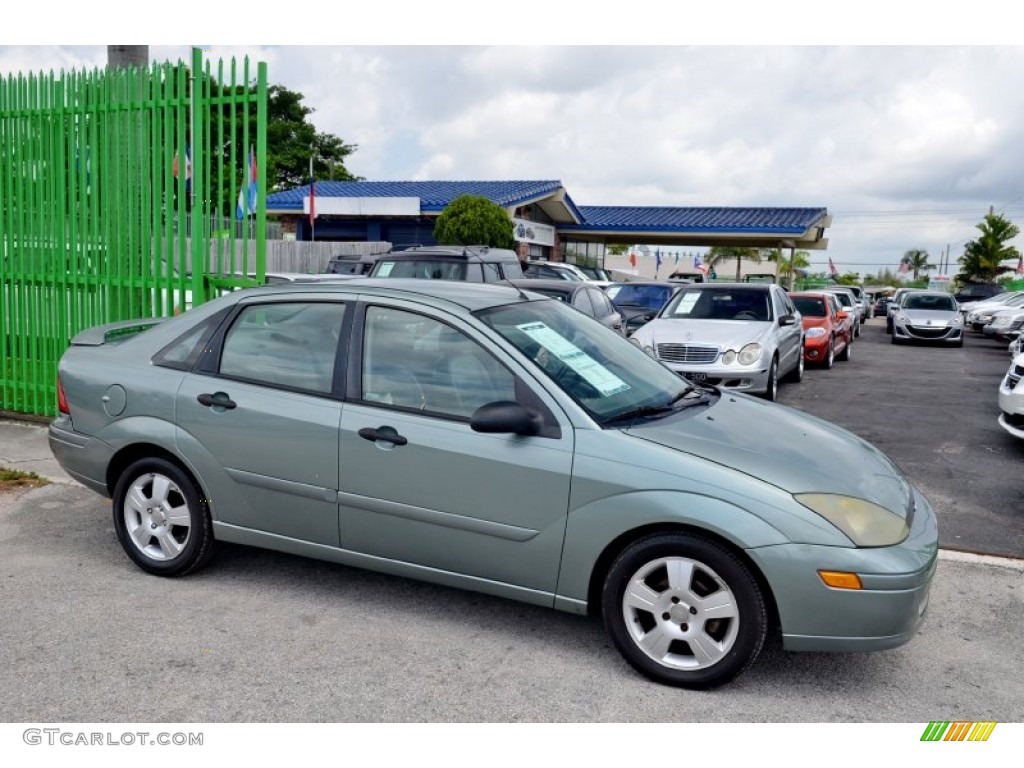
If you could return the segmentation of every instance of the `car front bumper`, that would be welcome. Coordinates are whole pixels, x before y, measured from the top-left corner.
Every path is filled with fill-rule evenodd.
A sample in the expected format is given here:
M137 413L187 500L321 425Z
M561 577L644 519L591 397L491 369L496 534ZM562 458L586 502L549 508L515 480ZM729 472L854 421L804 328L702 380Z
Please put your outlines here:
M963 326L917 326L906 323L894 322L892 331L894 338L902 340L929 341L933 342L954 343L962 342L963 336Z
M747 367L735 365L730 366L720 365L693 365L670 363L662 360L663 363L680 375L701 384L707 384L727 389L755 393L763 393L767 391L768 385L768 369L759 367Z
M785 650L793 651L838 652L883 650L904 644L912 638L923 620L928 606L930 585L936 569L938 548L938 534L935 513L926 499L914 488L916 506L910 533L905 541L890 547L868 548L842 548L796 543L747 550L771 586L777 605ZM837 589L826 586L817 574L818 570L844 571L858 574L863 586L862 590Z
M1024 365L1013 364L1001 382L998 394L998 403L1001 413L998 419L999 425L1010 434L1020 439L1024 439Z

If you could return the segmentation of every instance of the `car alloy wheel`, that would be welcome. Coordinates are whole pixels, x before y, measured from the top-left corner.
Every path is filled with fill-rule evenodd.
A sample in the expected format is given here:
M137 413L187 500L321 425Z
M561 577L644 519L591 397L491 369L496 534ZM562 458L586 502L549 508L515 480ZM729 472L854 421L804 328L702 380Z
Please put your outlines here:
M160 458L148 458L135 462L123 472L114 490L113 513L116 532L126 553L142 569L158 575L183 575L202 565L212 553L213 536L209 513L190 477L175 464Z
M830 369L833 367L835 359L835 337L830 337L825 358L823 362L823 367L826 369Z
M852 349L852 337L848 339L843 351L837 358L841 361L848 361L851 359Z
M615 645L634 668L656 681L682 687L709 688L723 684L747 668L759 654L767 633L767 610L758 584L748 568L736 555L718 543L704 537L677 533L664 533L648 536L631 545L614 561L605 581L601 604L606 628Z

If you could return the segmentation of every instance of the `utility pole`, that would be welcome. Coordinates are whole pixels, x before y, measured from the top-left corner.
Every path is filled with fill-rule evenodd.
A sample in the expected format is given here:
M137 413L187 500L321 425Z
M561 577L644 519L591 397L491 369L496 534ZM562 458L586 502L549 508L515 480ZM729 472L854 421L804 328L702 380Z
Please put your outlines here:
M149 63L148 46L107 45L107 69L113 69L127 67L147 67Z

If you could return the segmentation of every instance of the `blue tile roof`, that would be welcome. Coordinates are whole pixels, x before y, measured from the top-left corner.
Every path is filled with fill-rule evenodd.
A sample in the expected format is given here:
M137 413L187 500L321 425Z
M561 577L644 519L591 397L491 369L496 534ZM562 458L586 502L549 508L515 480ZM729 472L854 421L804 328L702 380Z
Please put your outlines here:
M360 182L316 181L316 193L318 197L415 197L421 199L421 212L426 213L440 213L454 199L460 195L471 194L485 197L503 207L519 206L544 199L564 188L559 180L515 180L511 181L364 181ZM303 198L309 195L309 185L267 195L266 209L282 212L292 211L301 212L303 208ZM580 219L576 206L566 193L564 200L565 205Z
M754 232L764 234L796 235L804 232L827 214L827 208L760 208L579 206L584 222L579 225L563 225L558 228L563 231L582 232L591 230L610 231L620 230L631 231L734 233Z

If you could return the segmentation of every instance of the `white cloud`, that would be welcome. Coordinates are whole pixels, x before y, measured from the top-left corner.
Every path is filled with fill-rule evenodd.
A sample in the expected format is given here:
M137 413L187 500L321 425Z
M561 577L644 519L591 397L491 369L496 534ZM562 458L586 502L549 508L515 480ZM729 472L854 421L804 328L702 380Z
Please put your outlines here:
M249 56L268 65L269 81L303 93L317 127L358 146L348 168L367 179L561 179L578 205L825 206L835 215L829 253L840 268L895 266L904 249L925 248L935 259L949 242L955 257L991 204L1018 222L1024 215L1024 128L1019 119L1024 99L1015 86L1024 79L1024 47L857 46L562 46L240 46L202 45L209 59ZM0 72L103 66L104 46L0 47ZM519 14L503 22L524 32L517 39L543 39L526 33L528 25L546 22L548 17ZM151 48L153 59L189 59L189 47L159 45Z

